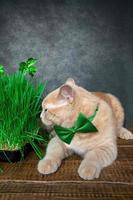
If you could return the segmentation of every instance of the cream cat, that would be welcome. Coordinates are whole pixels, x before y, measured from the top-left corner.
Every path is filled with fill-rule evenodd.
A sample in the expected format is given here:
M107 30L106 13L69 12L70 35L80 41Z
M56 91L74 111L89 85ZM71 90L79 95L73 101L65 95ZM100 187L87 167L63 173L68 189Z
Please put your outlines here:
M103 168L109 165L116 159L117 155L117 136L124 139L133 139L133 134L129 131L123 127L124 113L122 106L119 101L116 97L110 94L106 93L102 93L90 92L75 84L74 79L68 79L64 85L52 92L43 100L42 105L43 111L42 109L41 117L42 121L47 128L51 128L54 124L58 124L65 127L72 127L78 116L79 112L85 113L84 114L89 117L93 113L99 103L99 109L92 123L98 128L98 132L93 134L83 134L77 133L74 137L69 145L60 140L54 131L50 132L53 136L48 145L47 149L46 154L43 159L39 161L38 166L38 171L42 174L49 174L54 172L58 169L61 164L62 160L67 157L74 153L79 154L83 159L78 169L78 173L80 177L84 179L91 180L95 178L98 178L102 169Z

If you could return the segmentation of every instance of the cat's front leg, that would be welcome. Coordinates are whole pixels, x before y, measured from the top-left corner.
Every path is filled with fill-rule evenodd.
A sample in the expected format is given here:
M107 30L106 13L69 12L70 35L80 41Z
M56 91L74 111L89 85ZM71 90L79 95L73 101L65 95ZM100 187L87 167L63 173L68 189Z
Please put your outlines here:
M84 179L87 180L91 180L95 178L98 178L102 169L107 166L111 164L116 159L117 155L117 149L116 145L112 144L113 145L109 144L107 145L101 146L96 149L93 150L89 152L87 152L84 158L79 167L78 172L79 176Z
M62 159L64 159L64 158L69 156L72 152L70 150L66 149L65 145L55 136L55 137L51 139L49 143L47 148L45 157L41 160L39 161L38 166L38 171L42 174L47 174L54 173L58 168L61 164Z

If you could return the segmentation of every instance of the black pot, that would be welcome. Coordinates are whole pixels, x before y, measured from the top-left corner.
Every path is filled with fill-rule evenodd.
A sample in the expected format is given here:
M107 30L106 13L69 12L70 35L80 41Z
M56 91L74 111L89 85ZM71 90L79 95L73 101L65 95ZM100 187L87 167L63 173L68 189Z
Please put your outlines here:
M26 144L21 151L19 150L9 151L11 150L0 150L0 161L9 162L16 162L22 160L27 156L30 151L31 153L32 148L30 144Z

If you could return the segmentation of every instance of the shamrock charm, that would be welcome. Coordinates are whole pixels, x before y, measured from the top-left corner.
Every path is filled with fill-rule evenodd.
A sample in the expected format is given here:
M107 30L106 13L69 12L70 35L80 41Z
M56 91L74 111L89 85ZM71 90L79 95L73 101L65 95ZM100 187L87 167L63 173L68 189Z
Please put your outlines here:
M37 71L36 65L35 67L34 65L36 64L37 60L34 58L29 58L27 61L23 62L20 63L19 71L20 71L25 74L29 73L31 76L34 76Z
M0 64L0 75L4 74L4 66Z
M64 142L68 144L70 144L73 138L76 133L91 133L98 132L97 128L92 124L92 122L95 117L98 110L98 105L97 107L93 114L88 118L82 113L79 113L79 115L73 127L69 128L66 128L59 125L55 125L54 128L55 131L59 138Z

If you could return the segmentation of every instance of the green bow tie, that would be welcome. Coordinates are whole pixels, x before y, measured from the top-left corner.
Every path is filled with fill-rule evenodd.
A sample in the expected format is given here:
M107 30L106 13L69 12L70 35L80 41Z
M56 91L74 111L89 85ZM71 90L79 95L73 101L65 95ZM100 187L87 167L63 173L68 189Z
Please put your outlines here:
M96 132L98 131L96 127L92 124L92 122L95 117L98 110L98 105L97 107L93 114L88 118L82 113L79 113L79 115L73 127L69 128L66 128L59 125L54 125L54 129L59 138L64 142L68 144L70 144L75 134L75 133L79 132L80 133L91 133Z

